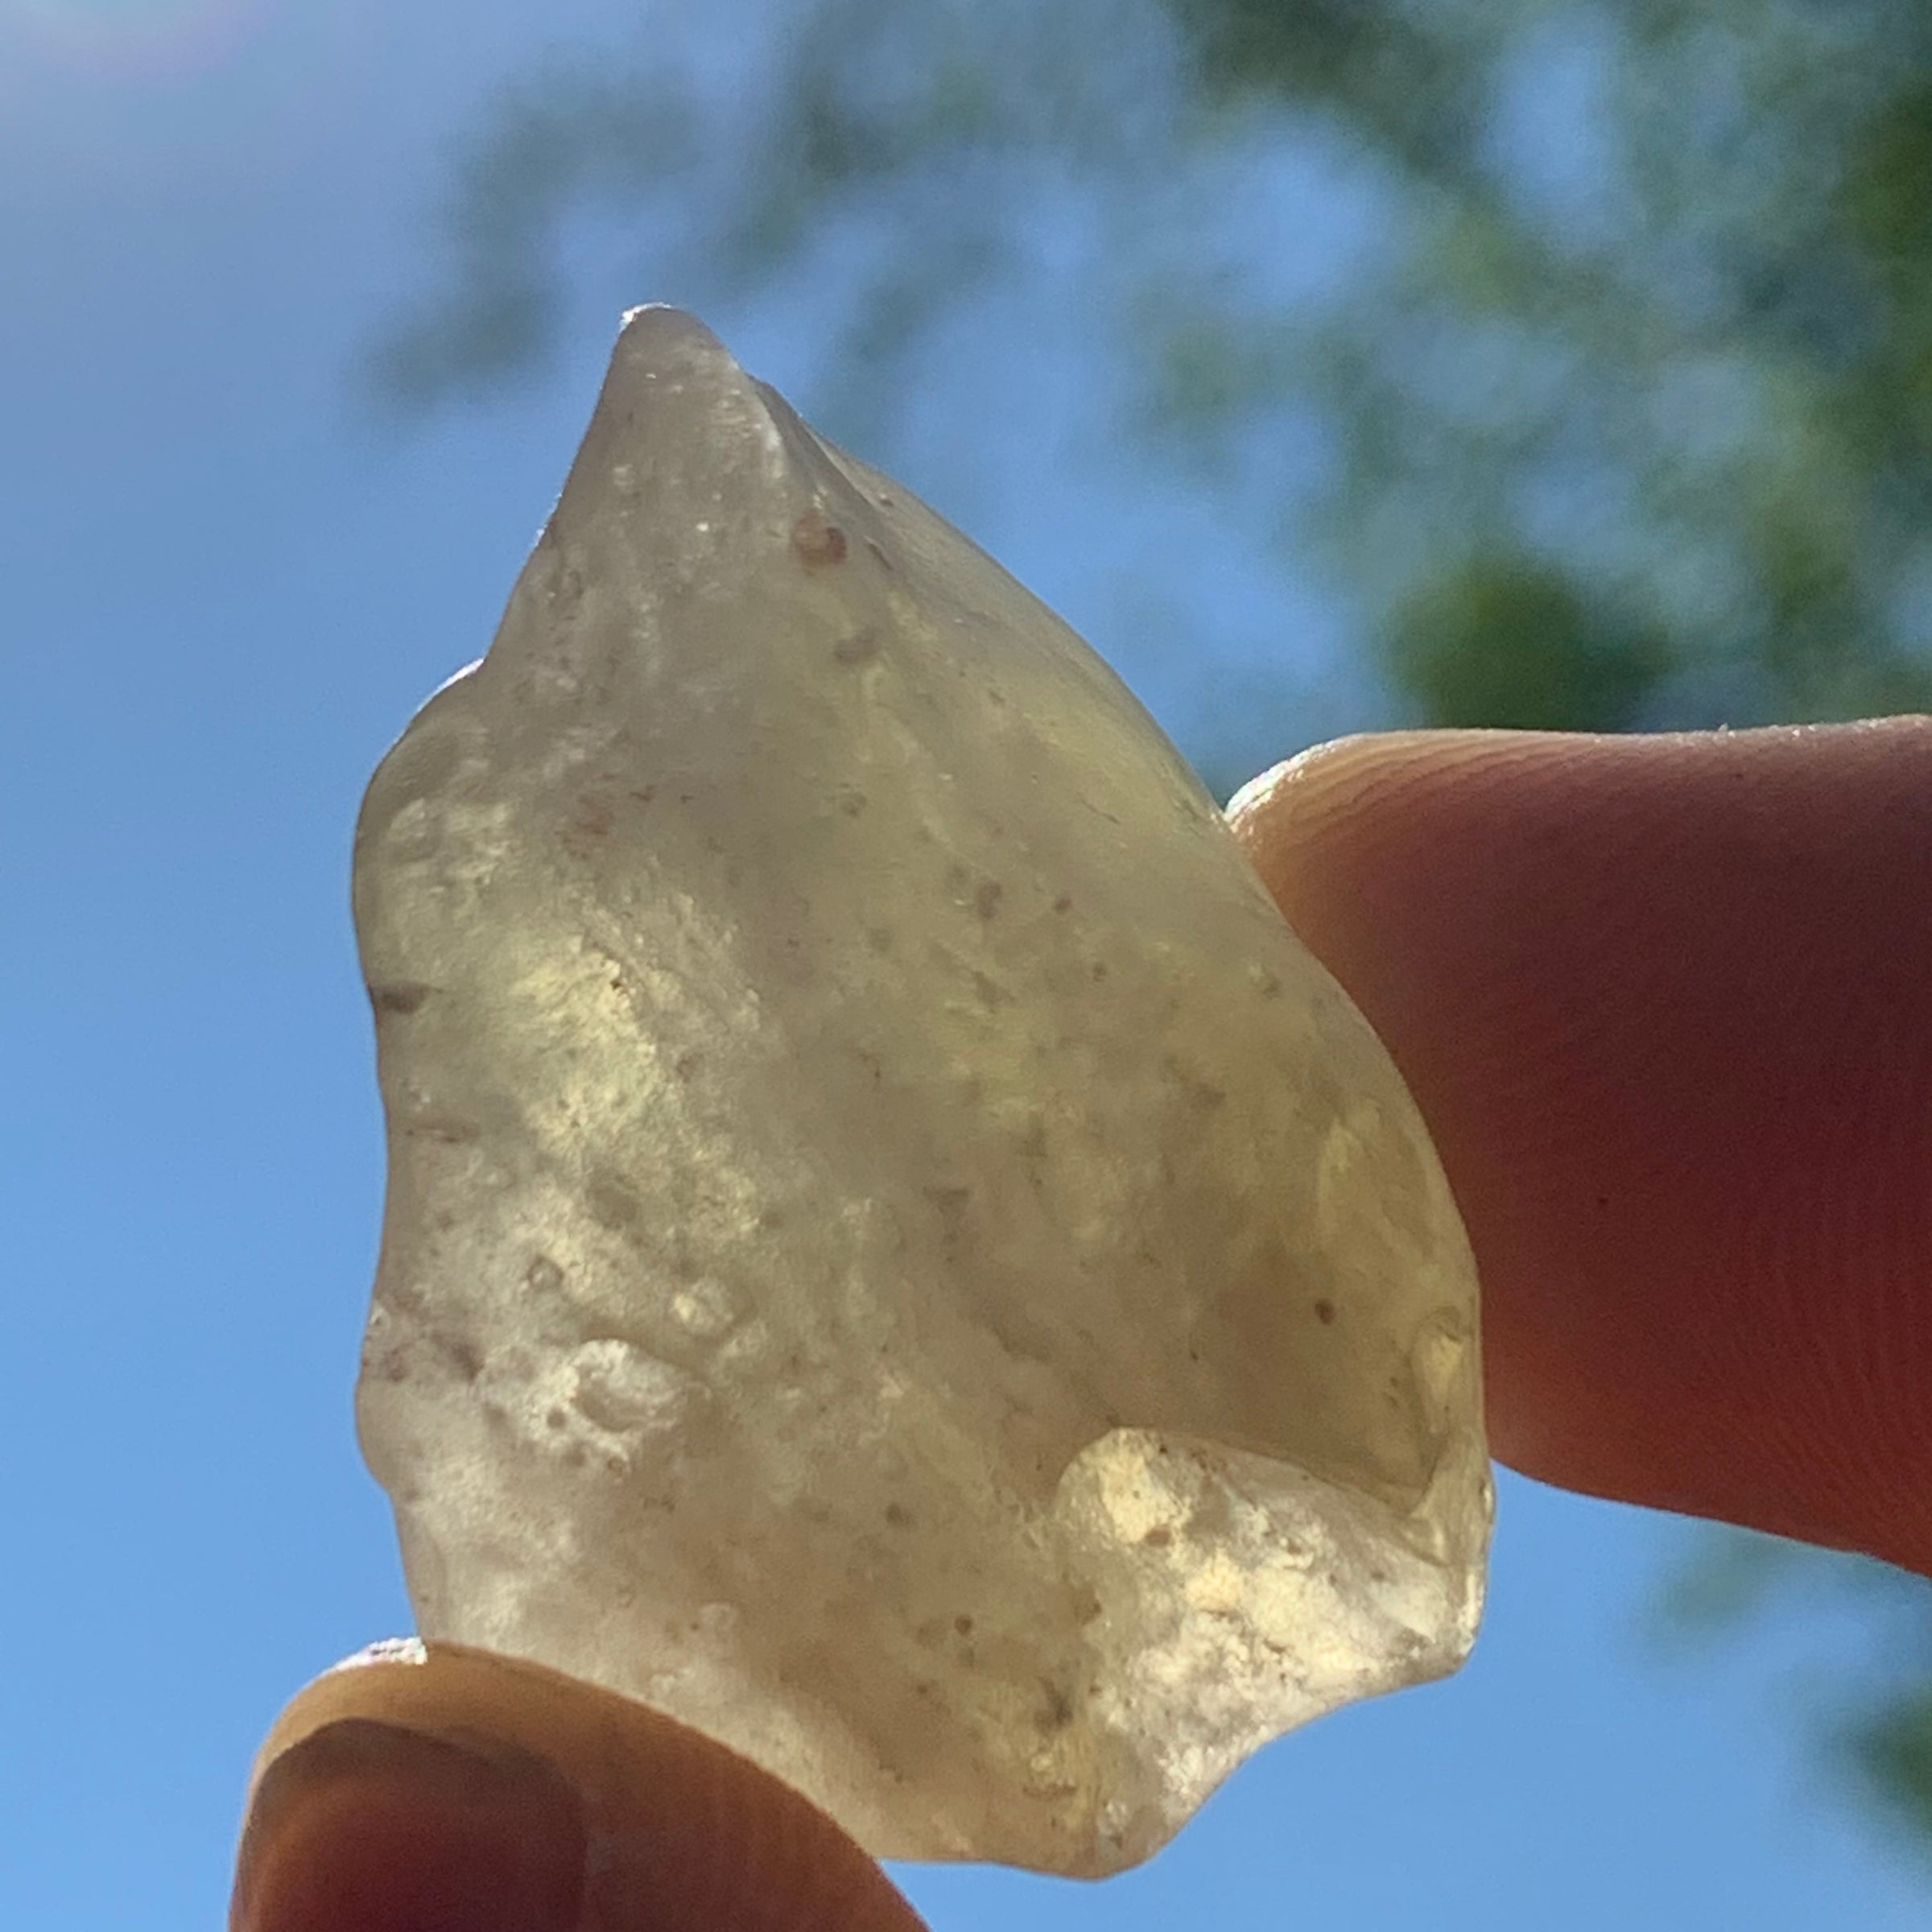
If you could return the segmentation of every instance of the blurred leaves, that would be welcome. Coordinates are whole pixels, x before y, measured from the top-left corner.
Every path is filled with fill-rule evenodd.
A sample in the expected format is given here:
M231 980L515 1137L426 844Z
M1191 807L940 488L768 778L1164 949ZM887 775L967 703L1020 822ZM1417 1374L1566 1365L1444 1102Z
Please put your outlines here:
M1445 725L1583 730L1623 729L1632 725L1668 667L1667 647L1591 608L1572 582L1545 564L1505 553L1486 555L1432 576L1394 613L1387 642L1389 668L1432 723Z
M461 154L439 227L454 287L448 299L394 329L371 354L366 374L376 400L410 411L436 400L477 400L540 369L553 349L564 312L558 244L565 221L583 204L624 208L657 194L691 168L699 130L689 102L663 78L649 72L607 74L560 67L520 80L503 93L489 122Z
M1811 1726L1820 1757L1843 1773L1852 1791L1870 1802L1875 1817L1927 1860L1932 1860L1932 1582L1867 1558L1812 1548L1748 1530L1706 1528L1658 1602L1655 1634L1679 1655L1773 1632L1798 1609L1812 1640L1805 1648L1825 1655L1806 1670L1818 1719ZM1781 1702L1797 1705L1787 1684Z
M1932 1845L1932 1683L1894 1697L1851 1729L1847 1742L1852 1760L1869 1791L1895 1823L1913 1838Z
M987 287L1041 272L1040 210L1072 211L1094 242L1071 268L1096 326L1094 369L1121 374L1115 431L1248 532L1255 549L1345 595L1401 716L1604 729L1840 716L1925 704L1932 688L1932 554L1923 511L1932 483L1932 13L1903 0L1637 0L1591 6L1535 0L807 0L781 13L735 0L749 54L722 80L664 44L644 64L566 66L506 93L460 162L444 224L445 286L386 343L375 366L385 394L411 407L475 395L538 368L568 321L572 224L601 223L586 258L724 304L799 283L836 290L833 416L848 432L882 437L927 347ZM1313 420L1331 458L1319 493L1271 493L1266 463L1205 457Z

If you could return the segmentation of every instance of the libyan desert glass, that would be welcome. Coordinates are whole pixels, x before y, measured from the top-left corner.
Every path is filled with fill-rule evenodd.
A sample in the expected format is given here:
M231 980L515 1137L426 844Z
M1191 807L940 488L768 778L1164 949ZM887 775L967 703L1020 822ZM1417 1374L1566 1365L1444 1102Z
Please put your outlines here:
M487 658L429 702L373 780L358 837L355 891L390 1129L389 1201L358 1406L369 1460L391 1493L423 1633L533 1660L642 1699L726 1742L805 1791L881 1856L988 1860L1094 1876L1147 1856L1261 1744L1335 1706L1453 1670L1474 1637L1490 1519L1471 1254L1422 1121L1371 1030L1283 923L1199 782L1125 688L1067 627L916 498L821 440L694 320L659 308L629 319L585 442Z

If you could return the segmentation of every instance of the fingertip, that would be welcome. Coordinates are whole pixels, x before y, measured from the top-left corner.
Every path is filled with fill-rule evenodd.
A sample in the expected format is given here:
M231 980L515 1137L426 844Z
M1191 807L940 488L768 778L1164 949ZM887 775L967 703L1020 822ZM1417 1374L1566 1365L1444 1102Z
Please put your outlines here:
M460 1925L468 1932L570 1932L580 1924L587 1841L581 1807L566 1781L546 1760L494 1740L452 1741L373 1719L348 1717L328 1721L277 1758L260 1778L240 1850L230 1920L233 1932L422 1932Z
M1342 741L1288 762L1236 797L1234 825L1291 923L1356 998L1401 1066L1434 1132L1481 1266L1492 1437L1504 1460L1566 1487L1735 1520L1932 1569L1932 724L1903 718L1848 727L1624 738L1505 733L1420 733Z
M398 1650L359 1669L333 1671L302 1692L273 1730L256 1776L237 1862L230 1932L796 1932L834 1925L853 1932L920 1932L919 1921L872 1859L804 1798L730 1751L640 1705L538 1667L453 1645Z

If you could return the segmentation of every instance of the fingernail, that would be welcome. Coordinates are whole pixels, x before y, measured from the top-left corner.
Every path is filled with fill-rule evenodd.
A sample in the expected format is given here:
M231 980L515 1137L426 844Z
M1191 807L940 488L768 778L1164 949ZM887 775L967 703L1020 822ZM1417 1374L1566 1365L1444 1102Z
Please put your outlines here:
M370 1719L349 1719L324 1725L275 1760L258 1785L238 1855L229 1932L574 1932L579 1923L587 1839L578 1797L547 1760L495 1739L436 1737Z

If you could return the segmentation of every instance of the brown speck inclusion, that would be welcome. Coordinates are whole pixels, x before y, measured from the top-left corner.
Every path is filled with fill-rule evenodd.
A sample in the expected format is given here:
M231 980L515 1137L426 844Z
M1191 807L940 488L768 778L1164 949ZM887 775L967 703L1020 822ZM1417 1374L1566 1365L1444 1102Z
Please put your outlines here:
M423 1633L533 1660L654 1704L768 1766L883 1856L987 1860L1094 1876L1146 1857L1261 1744L1335 1706L1453 1670L1474 1637L1490 1521L1471 1255L1423 1125L1377 1039L1281 919L1199 783L1125 688L1067 626L914 497L822 441L690 318L654 308L629 319L585 443L487 658L429 701L373 780L357 838L356 900L391 1134L387 1212L358 1410L369 1460L392 1495Z

